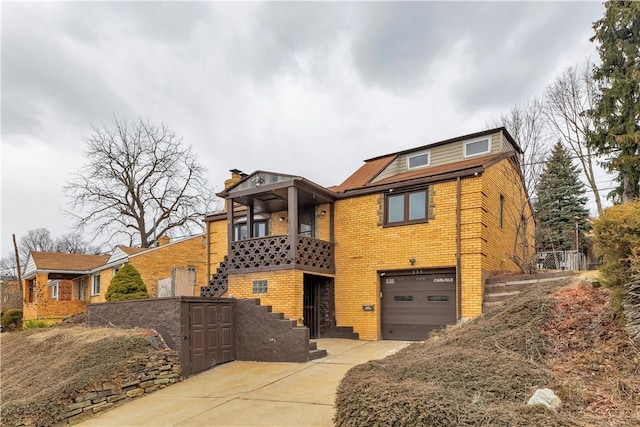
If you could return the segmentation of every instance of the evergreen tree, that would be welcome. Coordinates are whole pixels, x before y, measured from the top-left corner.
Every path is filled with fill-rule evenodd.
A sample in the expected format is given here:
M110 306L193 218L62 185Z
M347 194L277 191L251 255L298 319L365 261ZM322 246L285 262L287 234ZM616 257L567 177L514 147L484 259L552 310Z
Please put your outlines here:
M140 274L134 266L130 264L124 264L113 277L105 295L106 301L115 301L150 298L146 286L143 281Z
M536 245L538 250L570 250L576 248L576 224L579 231L578 235L580 249L584 250L587 241L581 237L583 232L590 229L588 219L589 213L585 206L587 200L585 185L580 181L578 168L573 163L569 153L559 141L553 148L540 178L539 184L536 190L537 198L534 208L536 213Z
M590 40L599 42L598 51L602 65L594 67L594 79L598 85L599 92L594 109L590 112L594 118L596 130L589 136L588 144L599 154L608 159L604 163L609 170L617 173L619 187L608 195L616 201L626 202L640 196L640 2L630 1L609 1L605 3L605 16L594 23L595 36Z

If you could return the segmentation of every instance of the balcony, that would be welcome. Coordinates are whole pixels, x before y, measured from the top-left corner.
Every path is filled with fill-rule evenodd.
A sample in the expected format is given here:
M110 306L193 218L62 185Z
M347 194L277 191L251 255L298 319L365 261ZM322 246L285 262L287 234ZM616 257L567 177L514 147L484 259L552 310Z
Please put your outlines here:
M229 255L227 263L227 273L234 273L264 271L297 268L315 272L333 274L335 270L334 263L334 243L299 235L295 236L295 245L292 245L288 235L276 235L249 239L231 242Z

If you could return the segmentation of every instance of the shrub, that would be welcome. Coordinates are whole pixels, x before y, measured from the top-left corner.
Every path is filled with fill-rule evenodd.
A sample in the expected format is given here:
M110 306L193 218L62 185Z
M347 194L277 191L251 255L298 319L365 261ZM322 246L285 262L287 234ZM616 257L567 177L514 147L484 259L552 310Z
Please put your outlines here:
M2 312L1 319L2 331L11 331L18 330L22 328L22 324L23 312L21 309L10 309Z
M44 320L38 319L32 319L25 321L23 324L23 328L24 330L40 328L45 328L49 326L48 322Z
M113 277L105 295L106 301L117 301L150 298L149 294L140 274L134 266L130 264L125 264Z
M640 250L640 200L620 205L616 205L605 210L602 216L594 222L594 251L603 258L603 265L600 270L604 283L612 287L621 287L628 283L631 277L630 257L634 250Z

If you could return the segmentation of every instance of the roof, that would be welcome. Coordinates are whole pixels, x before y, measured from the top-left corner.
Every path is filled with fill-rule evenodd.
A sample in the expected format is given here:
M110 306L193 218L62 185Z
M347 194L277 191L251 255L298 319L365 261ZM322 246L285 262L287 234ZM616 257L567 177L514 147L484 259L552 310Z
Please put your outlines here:
M342 194L352 191L359 190L374 189L378 187L420 179L427 179L431 178L436 179L449 175L452 177L457 174L461 176L467 173L471 173L480 172L486 168L506 158L512 158L516 156L515 151L508 151L461 161L444 165L416 170L398 174L371 184L371 182L386 166L385 162L379 162L376 167L366 169L361 168L339 186L333 189L333 190Z
M128 255L135 255L135 254L149 250L149 248L131 247L129 247L120 245L116 247L121 250L127 254Z
M362 187L368 184L392 162L398 157L394 154L378 158L368 161L363 165L354 173L350 176L341 184L330 188L333 192L340 192L349 189Z
M31 256L38 270L71 271L89 271L104 264L109 259L109 255L98 255L74 254L51 252L44 252L32 251Z

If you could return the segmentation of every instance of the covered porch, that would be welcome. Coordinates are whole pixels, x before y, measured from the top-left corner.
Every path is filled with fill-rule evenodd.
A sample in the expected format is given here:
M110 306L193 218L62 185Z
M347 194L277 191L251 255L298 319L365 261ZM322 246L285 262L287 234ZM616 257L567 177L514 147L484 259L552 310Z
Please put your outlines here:
M218 195L226 200L228 255L226 262L227 273L244 273L296 268L312 272L331 274L335 273L334 258L334 202L336 197L334 193L302 177L258 171L250 175L242 175L241 180Z

